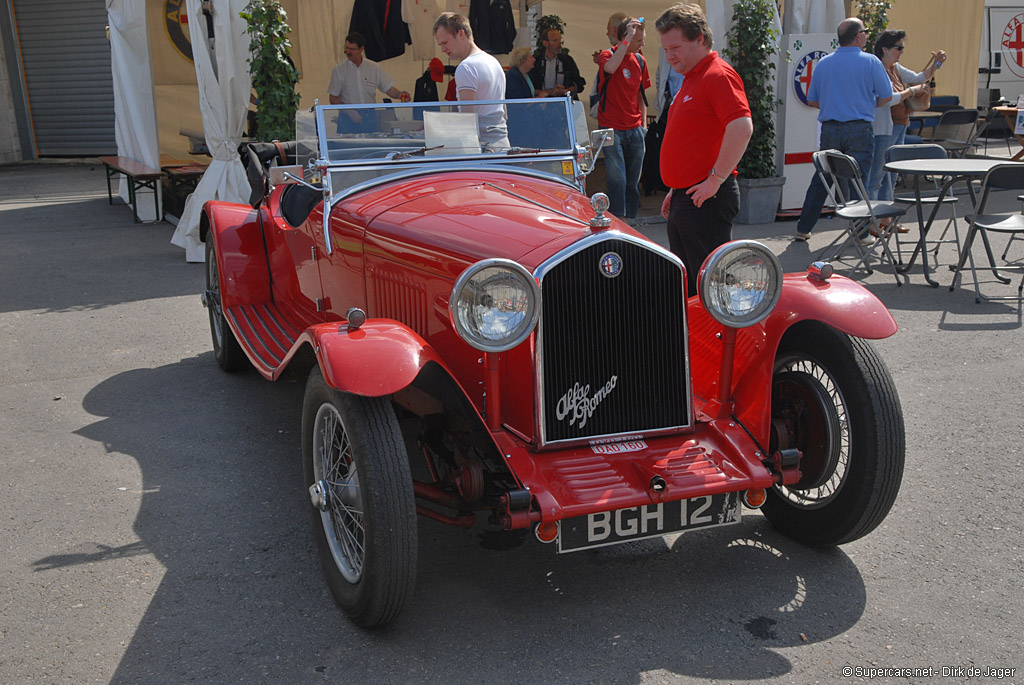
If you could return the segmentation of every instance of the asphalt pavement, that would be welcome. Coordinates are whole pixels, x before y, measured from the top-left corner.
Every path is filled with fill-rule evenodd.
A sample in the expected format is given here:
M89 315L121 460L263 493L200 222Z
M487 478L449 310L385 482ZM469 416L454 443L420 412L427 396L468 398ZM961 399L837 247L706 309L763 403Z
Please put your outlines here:
M1002 682L1022 682L1022 507L1012 499L1024 491L1021 303L976 304L969 288L948 292L953 248L942 246L937 290L925 285L918 266L900 287L888 267L855 276L887 304L901 328L894 337L874 343L895 378L907 424L907 462L902 490L886 522L868 537L834 550L807 549L782 537L756 512L735 526L561 556L548 546L420 520L420 562L416 597L398 621L379 631L358 630L336 610L319 570L306 512L298 432L303 386L297 382L268 383L254 373L223 374L212 357L206 312L200 304L204 269L168 243L174 228L166 223L134 225L126 205L108 206L102 165L18 164L0 170L0 683L85 683L558 683L824 682L949 682L987 682L984 669L1017 669ZM735 237L760 239L778 254L787 270L802 270L842 225L823 218L810 243L793 242L794 222L737 227ZM664 224L650 223L638 228L664 244ZM1015 294L1017 278L1011 286L989 283L988 289ZM1010 194L999 202L1009 211L1018 206ZM1024 259L1024 241L1010 249ZM883 669L935 669L907 673Z

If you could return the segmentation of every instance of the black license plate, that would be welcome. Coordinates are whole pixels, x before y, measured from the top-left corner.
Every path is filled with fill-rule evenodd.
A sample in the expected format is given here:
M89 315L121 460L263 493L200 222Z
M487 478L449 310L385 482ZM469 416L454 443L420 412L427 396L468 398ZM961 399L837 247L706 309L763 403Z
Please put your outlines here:
M558 540L558 551L562 553L629 542L689 530L738 523L741 519L740 494L735 492L712 495L604 512L562 520Z

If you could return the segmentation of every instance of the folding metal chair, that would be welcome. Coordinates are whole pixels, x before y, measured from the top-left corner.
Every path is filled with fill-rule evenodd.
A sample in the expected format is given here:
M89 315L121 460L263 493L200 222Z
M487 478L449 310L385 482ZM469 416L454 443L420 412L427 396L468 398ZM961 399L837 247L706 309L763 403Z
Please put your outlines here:
M947 155L945 149L936 144L892 145L886 152L884 161L888 162L917 159L944 159ZM959 200L951 193L942 198L942 206L948 206L951 212L942 232L937 240L930 240L926 243L934 245L933 256L937 259L938 251L942 244L949 243L955 244L958 256L961 248L956 209ZM931 209L939 201L938 192L940 185L937 179L932 178L933 191L921 193L922 214L926 216L930 215ZM908 204L908 210L915 205L917 201L915 195L898 195L893 198L895 202ZM954 231L954 239L945 239L951 225ZM899 242L896 248L899 252Z
M853 270L863 265L869 275L873 273L868 261L874 255L881 261L888 260L893 266L897 285L903 285L895 268L899 261L890 250L888 242L897 225L895 221L891 221L887 227L881 228L879 220L883 218L895 219L904 216L907 210L906 206L895 202L869 201L858 164L853 158L836 150L825 150L814 154L812 159L832 200L836 206L835 215L848 220L846 232L842 234L820 253L818 259L825 258L840 261L847 248L852 246L860 256ZM828 257L824 257L838 242L840 246ZM877 237L871 238L870 234L871 228L877 233ZM854 193L862 199L852 199Z
M988 107L987 111L983 116L979 115L978 124L974 137L973 147L977 149L983 146L982 156L988 156L990 141L995 140L1001 140L1006 147L1007 158L1013 155L1010 143L1013 138L1012 132L1008 127L1002 114L994 109L994 105Z
M1003 190L1024 190L1024 164L1008 163L995 166L986 174L982 184L981 193L976 213L969 219L969 228L950 288L953 292L966 262L969 260L974 283L977 304L984 300L1020 300L1024 295L1024 275L1018 288L1018 296L986 296L981 293L977 272L979 268L974 262L971 250L976 236L980 234L984 244L989 261L991 269L997 280L1004 283L1010 283L1011 279L1001 276L999 270L1008 270L1024 272L1024 264L1006 264L996 265L987 237L987 231L1012 234L1024 233L1024 215L1019 213L1001 214L986 214L985 209L993 192Z
M845 203L840 199L846 195L840 195L837 188L838 180L831 174L826 161L825 150L812 153L812 162L816 172L827 194L827 203L833 210ZM821 250L817 258L819 260L823 259L826 253L831 253L833 259L844 251L848 245L849 239L849 231L844 231ZM842 247L833 253L829 251L839 243Z
M948 157L964 157L967 151L973 146L979 113L976 109L954 109L942 113L937 124L932 131L932 136L927 142L941 145L946 150Z
M1011 235L1005 247L1001 258L1005 260L1008 252L1013 241L1020 237L1017 233ZM1017 196L1017 200L1021 203L1021 214L1024 215L1024 194Z

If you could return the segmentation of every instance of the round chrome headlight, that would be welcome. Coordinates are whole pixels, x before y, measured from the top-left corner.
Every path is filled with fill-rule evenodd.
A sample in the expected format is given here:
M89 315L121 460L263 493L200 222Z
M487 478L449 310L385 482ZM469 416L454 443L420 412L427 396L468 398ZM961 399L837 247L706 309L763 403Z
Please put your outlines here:
M721 246L709 255L702 266L698 278L698 288L702 302L707 310L719 323L732 328L740 328L753 325L764 319L776 305L781 294L783 270L778 259L766 246L754 241L734 241Z
M533 276L519 264L507 259L488 259L479 262L466 269L457 279L450 298L449 309L452 322L459 336L474 348L486 352L501 352L511 349L525 340L533 330L538 319L540 304L539 289Z

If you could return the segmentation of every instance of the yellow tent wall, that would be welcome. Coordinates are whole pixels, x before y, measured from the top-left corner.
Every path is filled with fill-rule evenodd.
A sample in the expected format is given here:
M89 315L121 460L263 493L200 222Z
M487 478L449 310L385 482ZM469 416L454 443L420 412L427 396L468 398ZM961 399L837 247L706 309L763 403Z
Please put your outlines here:
M888 28L907 30L906 49L900 61L904 66L917 71L925 66L933 50L944 49L947 53L949 60L936 74L936 95L959 95L961 107L972 108L977 105L978 61L984 13L984 0L895 0L888 14Z
M941 48L949 53L949 61L937 75L937 93L958 95L964 107L974 107L977 94L977 66L985 0L895 0L889 12L889 26L909 31L902 63L915 70L923 67L931 50ZM164 0L147 4L157 106L161 154L186 158L188 142L179 132L183 129L202 130L193 64L182 52L180 36L173 36L178 10L183 11L185 0ZM342 49L354 0L282 0L292 31L292 56L302 75L298 85L302 107L310 107L316 98L326 103L331 69L344 58ZM624 10L621 1L605 0L544 0L542 13L559 15L566 24L564 46L569 48L590 88L597 70L591 59L592 52L608 47L605 31L607 19L614 12L625 11L648 20L647 44L644 51L653 80L658 60L658 37L652 23L670 3L663 1L635 0ZM413 91L415 80L427 69L428 60L413 60L411 46L407 46L406 54L381 62L401 90ZM513 3L517 24L525 13L526 0ZM523 35L527 29L520 27L516 45L535 43L532 36ZM715 35L715 49L722 51L726 37ZM848 11L856 12L857 7L847 2ZM497 58L507 65L507 54ZM447 62L436 48L434 54Z

